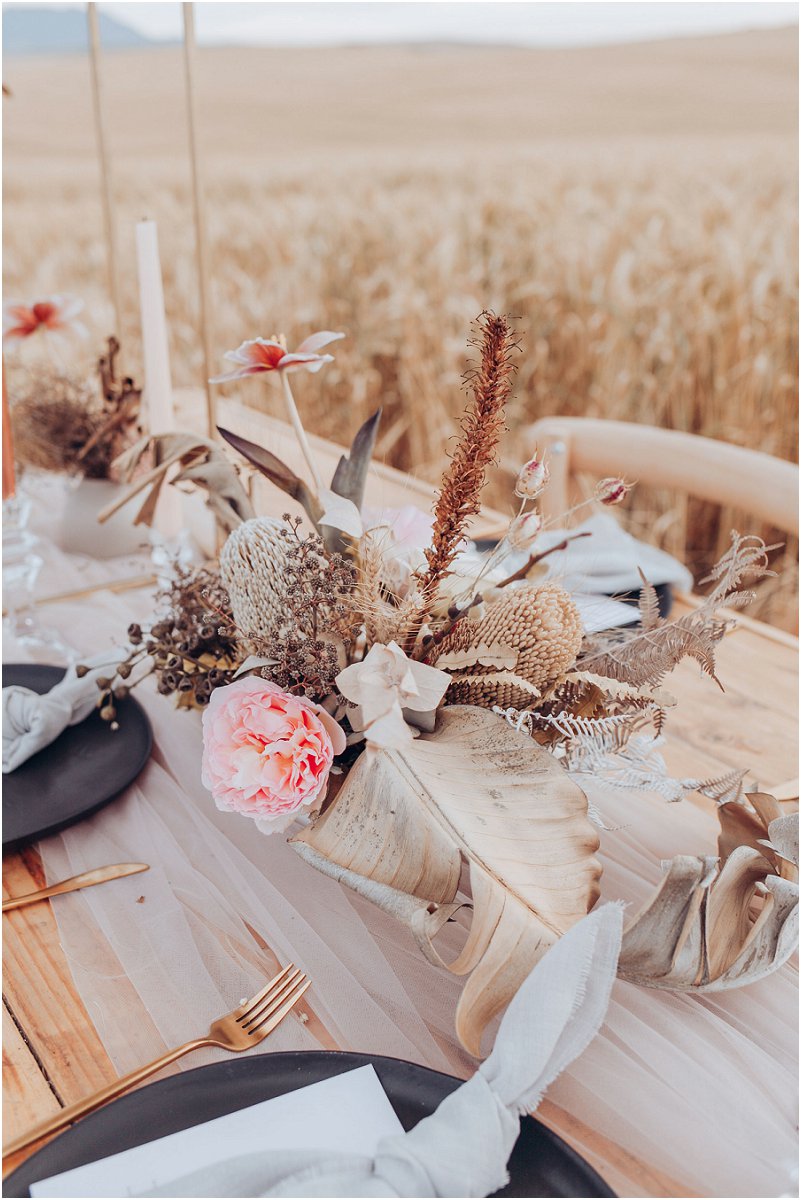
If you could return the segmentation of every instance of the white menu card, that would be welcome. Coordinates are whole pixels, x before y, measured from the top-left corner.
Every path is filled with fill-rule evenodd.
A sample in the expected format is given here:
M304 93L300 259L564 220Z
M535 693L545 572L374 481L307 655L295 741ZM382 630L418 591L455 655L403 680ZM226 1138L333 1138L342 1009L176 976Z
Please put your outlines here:
M182 1175L260 1150L314 1150L373 1156L381 1138L402 1132L402 1127L372 1066L368 1065L82 1166L30 1185L30 1196L69 1197L129 1197L164 1186Z

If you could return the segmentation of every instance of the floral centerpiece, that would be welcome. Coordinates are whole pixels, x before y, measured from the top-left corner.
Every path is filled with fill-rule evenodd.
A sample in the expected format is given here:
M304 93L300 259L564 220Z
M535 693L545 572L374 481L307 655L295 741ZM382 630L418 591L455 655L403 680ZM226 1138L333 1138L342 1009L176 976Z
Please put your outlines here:
M430 517L411 511L370 511L363 495L381 412L365 422L326 486L306 437L289 383L293 371L318 372L331 357L321 352L343 334L315 333L290 354L282 338L249 341L228 356L236 367L223 380L265 375L278 379L313 482L304 481L268 450L221 429L228 444L300 506L305 516L259 517L219 448L182 434L161 462L181 460L204 487L228 534L214 575L183 578L165 599L167 615L147 633L135 627L122 687L139 661L158 674L159 688L203 709L203 779L219 806L252 819L263 833L286 833L300 857L406 922L426 957L467 978L455 1019L463 1044L478 1055L483 1031L552 943L592 908L599 894L598 833L579 780L583 773L605 776L620 785L659 791L673 801L695 788L720 803L720 854L673 859L653 900L628 924L619 973L644 985L698 991L733 986L774 970L791 952L798 903L792 821L770 797L745 795L738 771L717 780L671 780L658 754L658 739L673 701L662 685L677 663L689 655L715 681L715 648L731 624L727 609L745 604L744 578L766 572L768 548L758 539L733 535L731 548L712 573L713 589L697 608L669 623L660 616L655 590L643 579L638 627L588 637L571 594L555 579L541 579L543 522L536 504L548 481L548 464L536 455L520 469L515 486L516 511L495 549L480 555L467 539L502 432L518 347L507 319L485 312L477 323L465 414ZM444 963L435 943L436 932L467 909L473 910L464 945L454 962ZM606 506L624 501L629 486L621 479L599 480L593 499ZM102 707L112 709L117 677L102 681Z
M29 367L15 392L12 416L15 454L20 464L45 471L64 472L91 479L112 480L115 461L137 435L140 409L141 391L130 377L120 377L116 367L120 348L117 338L109 337L106 351L97 362L97 384L67 372L61 365L61 351L72 341L88 336L80 317L84 304L76 295L60 294L25 303L7 302L3 310L3 346L23 354L34 343L46 350L45 366L39 358Z

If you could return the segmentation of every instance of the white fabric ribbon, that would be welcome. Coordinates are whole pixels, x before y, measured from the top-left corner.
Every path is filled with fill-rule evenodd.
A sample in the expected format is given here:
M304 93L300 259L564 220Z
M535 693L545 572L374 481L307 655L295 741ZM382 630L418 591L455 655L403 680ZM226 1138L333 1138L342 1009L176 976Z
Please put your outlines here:
M604 1020L615 975L622 931L622 905L611 903L593 912L562 937L535 967L510 1004L498 1030L492 1052L473 1077L444 1100L435 1112L406 1134L383 1139L374 1158L316 1152L253 1153L185 1176L145 1196L308 1197L484 1197L508 1183L507 1162L518 1136L520 1115L535 1109L548 1086L590 1043Z
M3 743L2 766L3 775L15 770L40 750L51 743L69 726L80 723L88 716L96 705L99 695L96 679L104 675L112 678L117 664L125 658L125 652L110 651L102 655L102 663L92 658L87 663L92 669L82 678L77 677L74 666L69 668L64 678L47 693L40 695L30 689L15 684L2 689L2 739Z

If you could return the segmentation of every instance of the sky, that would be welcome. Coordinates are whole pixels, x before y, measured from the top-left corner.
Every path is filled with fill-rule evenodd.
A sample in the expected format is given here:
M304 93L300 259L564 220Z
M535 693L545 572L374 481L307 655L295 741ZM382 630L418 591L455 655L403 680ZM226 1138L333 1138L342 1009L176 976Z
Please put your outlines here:
M205 44L248 44L301 45L394 41L456 41L517 43L546 46L610 43L788 25L798 22L798 3L736 2L699 3L677 0L670 3L640 0L617 3L566 0L556 3L457 2L452 3L406 0L402 3L373 0L368 3L320 2L316 0L296 0L292 3L216 3L205 0L195 4L198 41ZM153 39L174 40L181 37L181 4L140 1L100 4L102 9Z

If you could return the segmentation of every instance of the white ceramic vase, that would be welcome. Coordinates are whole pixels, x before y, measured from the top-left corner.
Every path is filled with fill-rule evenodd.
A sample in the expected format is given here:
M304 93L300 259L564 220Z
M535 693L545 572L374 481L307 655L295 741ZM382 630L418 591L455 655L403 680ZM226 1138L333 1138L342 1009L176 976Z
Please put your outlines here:
M66 492L61 520L54 530L53 540L65 552L85 554L102 559L123 555L130 555L142 550L148 550L150 545L147 526L132 524L141 496L117 512L102 525L97 520L98 513L123 493L122 485L106 480L86 478Z

